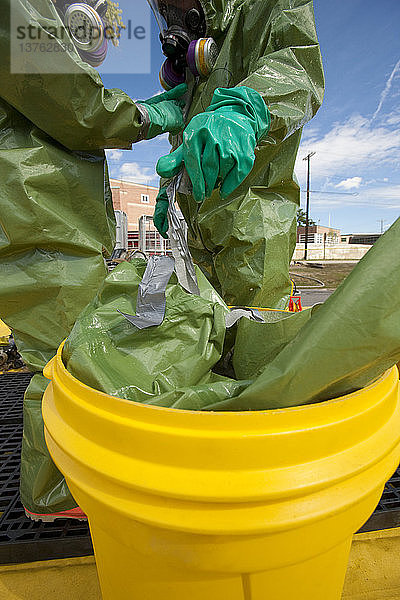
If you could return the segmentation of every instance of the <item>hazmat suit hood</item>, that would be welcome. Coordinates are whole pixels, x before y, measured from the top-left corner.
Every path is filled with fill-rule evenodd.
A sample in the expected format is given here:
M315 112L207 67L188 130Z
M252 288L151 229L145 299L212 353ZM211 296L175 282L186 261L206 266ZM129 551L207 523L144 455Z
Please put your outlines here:
M212 37L217 40L231 24L237 9L243 2L243 0L199 0L206 16L207 28L207 36Z
M206 37L219 37L229 25L233 18L235 13L235 9L239 7L243 2L243 0L197 0L192 2L193 7L200 5L204 13L207 29L205 33ZM175 16L174 9L176 6L175 2L168 3L160 2L157 0L147 0L154 14L159 27L162 32L168 26L173 24L174 18L172 18L172 22L167 23L165 16L166 4L172 7L172 17ZM189 2L185 8L181 7L181 10L185 11L191 3ZM182 5L187 4L182 1Z

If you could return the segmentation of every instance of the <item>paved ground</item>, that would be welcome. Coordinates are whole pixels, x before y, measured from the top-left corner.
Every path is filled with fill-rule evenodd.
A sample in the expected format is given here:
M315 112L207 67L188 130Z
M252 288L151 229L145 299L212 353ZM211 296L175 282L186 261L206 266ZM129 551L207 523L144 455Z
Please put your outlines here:
M94 561L94 557L88 557L4 566L0 566L0 599L5 600L41 600L45 599L70 600L101 600L101 595ZM400 528L354 535L343 593L342 600L395 600L400 598L399 592L400 570L399 566Z
M324 302L334 291L334 289L318 289L314 290L301 290L302 304L303 307L312 306L315 304Z

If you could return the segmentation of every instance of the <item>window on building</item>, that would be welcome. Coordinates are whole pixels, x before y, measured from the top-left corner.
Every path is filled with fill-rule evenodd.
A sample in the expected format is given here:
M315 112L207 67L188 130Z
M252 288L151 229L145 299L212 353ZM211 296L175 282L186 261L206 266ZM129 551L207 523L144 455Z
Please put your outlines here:
M141 202L144 203L148 204L150 201L149 195L147 194L141 194Z
M326 235L326 243L330 245L334 245L339 243L340 241L339 235L335 232L328 232Z
M315 234L313 233L309 234L308 233L307 240L308 238L308 243L312 243L311 244L315 243ZM300 234L299 238L299 242L301 243L305 243L305 242L306 237L305 234Z

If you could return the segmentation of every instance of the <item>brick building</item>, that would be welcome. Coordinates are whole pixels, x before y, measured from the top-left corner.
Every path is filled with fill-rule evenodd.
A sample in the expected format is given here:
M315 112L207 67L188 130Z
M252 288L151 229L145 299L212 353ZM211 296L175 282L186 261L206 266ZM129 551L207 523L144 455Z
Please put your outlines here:
M159 189L155 187L122 180L110 179L115 211L122 211L127 214L128 232L128 250L139 250L144 252L148 255L155 254L165 254L170 252L169 240L165 240L154 227L152 219Z
M155 187L116 179L110 179L113 198L114 210L120 210L126 213L128 218L128 232L138 232L139 228L139 220L143 215L152 216L153 214L157 196L159 189Z
M309 227L308 238L308 249L307 256L308 260L338 260L359 261L366 253L370 247L369 245L362 245L358 243L349 243L348 236L342 236L339 229L332 228L319 225L314 225ZM299 226L297 230L297 243L294 255L294 260L303 260L305 253L305 226Z
M308 244L319 244L323 245L324 243L335 244L340 243L341 239L341 230L319 225L315 225L313 226L309 226L308 235ZM306 226L299 226L297 229L297 243L304 244L305 242L305 234Z
M346 234L341 237L342 242L350 244L374 245L377 240L384 234L380 233L361 233L359 234Z

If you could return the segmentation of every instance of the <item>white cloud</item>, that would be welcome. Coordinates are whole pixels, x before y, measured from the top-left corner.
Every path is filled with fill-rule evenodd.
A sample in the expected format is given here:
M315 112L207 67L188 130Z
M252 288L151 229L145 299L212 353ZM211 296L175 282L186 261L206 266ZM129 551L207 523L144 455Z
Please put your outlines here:
M383 126L376 126L369 120L359 115L354 115L345 122L336 124L322 137L309 138L301 144L296 164L296 172L303 184L305 180L305 163L301 160L311 149L317 153L311 160L313 180L328 177L339 177L343 179L347 175L351 176L351 171L370 175L371 168L386 167L399 168L400 140L400 129L393 129Z
M119 162L123 156L123 152L119 150L110 150L108 151L107 152L107 158L112 161L116 161Z
M392 221L396 214L400 214L400 186L399 182L400 168L400 104L397 100L400 77L400 59L390 74L378 99L376 111L371 119L355 113L350 117L332 125L329 131L323 134L315 128L312 122L306 127L296 162L296 173L303 191L306 184L307 163L302 159L311 151L316 152L311 161L311 189L321 191L312 193L311 198L313 209L332 214L338 209L353 207L353 213L368 214L368 209L375 209ZM389 99L394 101L389 105Z
M393 81L396 75L400 70L400 59L396 64L386 83L385 87L381 94L379 103L377 108L372 118L373 121L380 112L387 97L390 93L392 87Z
M136 183L148 184L158 178L154 170L146 167L140 167L138 163L131 162L122 164L119 171L119 178Z
M395 126L399 125L400 123L400 112L398 111L394 111L384 116L384 121L386 125Z
M339 184L335 185L335 188L343 189L347 190L360 188L362 182L362 178L357 176L356 177L348 178L344 180L342 180Z
M385 186L378 188L373 188L369 190L365 195L365 200L370 200L369 204L375 204L381 208L392 209L400 209L400 185L393 185L389 186ZM364 197L364 194L361 196Z
M314 207L325 208L333 208L343 206L349 207L351 206L370 207L372 206L379 209L400 210L400 185L386 185L386 186L363 188L357 196L350 195L345 198L330 196L326 197L317 193L312 194L312 203Z

